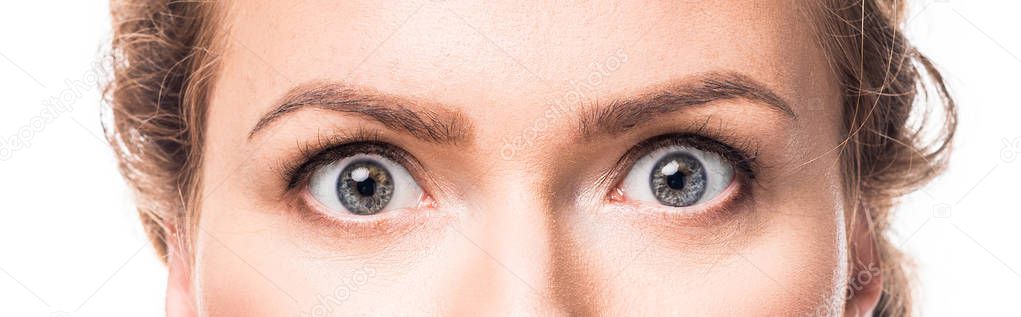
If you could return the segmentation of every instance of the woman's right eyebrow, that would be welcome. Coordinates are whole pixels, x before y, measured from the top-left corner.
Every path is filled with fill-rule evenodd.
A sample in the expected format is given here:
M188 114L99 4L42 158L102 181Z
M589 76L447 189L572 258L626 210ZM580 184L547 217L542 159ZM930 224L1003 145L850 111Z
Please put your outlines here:
M293 88L278 101L275 106L256 123L248 135L249 140L276 121L292 113L309 108L327 110L357 115L377 121L387 127L429 142L441 144L462 144L471 142L474 130L469 120L459 112L405 98L380 93L370 89L353 86L338 82L324 82L320 81L303 84Z

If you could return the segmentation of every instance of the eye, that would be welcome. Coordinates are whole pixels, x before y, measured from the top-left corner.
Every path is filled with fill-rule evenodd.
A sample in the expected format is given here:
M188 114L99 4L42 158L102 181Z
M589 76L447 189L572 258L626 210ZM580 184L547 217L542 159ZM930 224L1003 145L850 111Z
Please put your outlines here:
M416 207L422 199L423 191L403 166L380 155L365 153L358 153L341 159L314 170L309 180L309 191L312 197L330 211L360 215L372 215L388 210Z
M657 203L672 207L686 207L710 201L722 194L734 182L734 166L726 159L717 154L682 145L671 145L656 149L635 161L628 174L621 185L621 190L626 197L634 200Z

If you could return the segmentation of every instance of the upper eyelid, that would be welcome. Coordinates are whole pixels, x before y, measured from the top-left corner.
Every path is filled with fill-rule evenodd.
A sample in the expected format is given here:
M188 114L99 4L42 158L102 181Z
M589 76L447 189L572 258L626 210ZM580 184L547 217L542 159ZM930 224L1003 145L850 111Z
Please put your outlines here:
M354 137L319 140L317 150L307 146L302 148L303 154L293 168L287 169L285 176L288 182L288 190L298 187L302 182L306 182L312 171L354 154L364 153L381 155L403 166L421 186L424 168L413 156L401 147L388 142L377 134L363 132ZM754 170L757 165L755 159L757 155L719 140L719 136L703 127L697 132L663 134L646 139L629 148L616 162L613 167L596 180L604 189L608 185L619 185L626 173L641 157L672 142L679 142L675 145L686 145L700 150L709 151L719 155L734 165L751 179L755 179ZM351 148L365 145L369 150Z
M691 147L696 149L715 153L726 159L734 161L739 160L732 157L736 154L745 156L744 152L716 140L695 134L667 134L654 137L641 142L630 149L622 158L632 163L638 159L658 149L668 146L678 145Z
M678 133L674 134L664 134L647 139L630 148L601 179L605 182L612 182L614 190L627 175L626 171L630 170L638 160L647 155L673 141L681 141L686 142L675 145L686 145L700 150L712 152L734 164L748 177L754 179L755 155L753 155L710 137L698 134L686 133ZM740 155L740 158L735 158L734 155ZM710 145L717 149L709 149ZM727 153L720 152L725 149ZM689 141L700 141L698 142L687 142Z
M307 180L313 171L350 156L358 154L368 154L379 155L401 165L414 175L420 167L417 162L404 150L394 145L381 141L372 140L368 141L356 141L329 146L314 153L308 154L304 156L304 161L287 174L288 182L288 188L294 188Z

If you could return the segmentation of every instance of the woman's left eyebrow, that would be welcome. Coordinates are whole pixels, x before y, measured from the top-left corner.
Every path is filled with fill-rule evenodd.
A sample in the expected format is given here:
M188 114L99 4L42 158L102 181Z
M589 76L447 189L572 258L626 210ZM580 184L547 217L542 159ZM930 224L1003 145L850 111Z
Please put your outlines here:
M293 88L278 101L275 106L256 123L249 133L248 138L250 140L277 120L289 114L308 108L326 110L363 117L374 120L389 128L429 142L441 144L461 144L470 141L473 135L473 128L469 120L459 112L433 105L425 106L425 102L411 100L337 82L311 82Z
M651 89L647 93L580 109L577 130L583 139L590 139L596 135L605 134L613 135L625 132L658 116L692 107L707 105L717 101L739 99L750 101L749 105L764 107L786 119L795 120L797 116L788 103L766 85L742 73L730 71L720 71L698 74Z

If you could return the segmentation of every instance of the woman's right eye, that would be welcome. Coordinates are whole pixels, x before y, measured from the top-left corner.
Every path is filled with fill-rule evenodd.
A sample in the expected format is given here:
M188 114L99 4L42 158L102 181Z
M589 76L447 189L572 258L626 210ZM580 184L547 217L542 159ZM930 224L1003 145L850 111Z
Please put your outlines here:
M417 207L423 198L423 192L414 179L402 165L380 155L368 153L358 153L313 170L309 182L309 194L331 213L348 213L358 215L371 215L390 210Z

